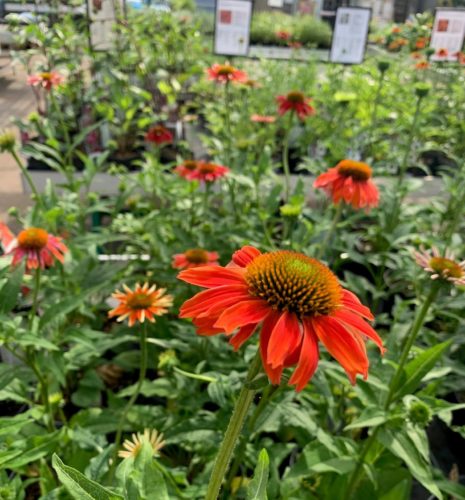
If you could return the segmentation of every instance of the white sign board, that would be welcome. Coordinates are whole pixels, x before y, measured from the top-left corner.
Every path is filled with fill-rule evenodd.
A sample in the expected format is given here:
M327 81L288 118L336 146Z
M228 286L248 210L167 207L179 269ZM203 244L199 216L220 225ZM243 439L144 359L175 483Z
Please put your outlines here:
M359 64L363 62L365 53L371 14L371 8L338 7L337 11L330 54L330 62L349 64Z
M116 35L113 29L118 17L122 17L124 9L123 1L115 2L112 0L88 0L88 14L90 25L90 40L92 47L96 50L109 50L113 45ZM119 8L119 12L115 11Z
M251 17L252 13L252 2L248 0L217 0L216 6L214 53L223 55L233 55L244 56L248 54L249 46Z
M435 49L435 54L431 58L432 60L453 61L457 60L456 54L462 50L465 34L465 9L437 9L431 37L430 46ZM440 56L436 53L442 49L446 49L446 56Z

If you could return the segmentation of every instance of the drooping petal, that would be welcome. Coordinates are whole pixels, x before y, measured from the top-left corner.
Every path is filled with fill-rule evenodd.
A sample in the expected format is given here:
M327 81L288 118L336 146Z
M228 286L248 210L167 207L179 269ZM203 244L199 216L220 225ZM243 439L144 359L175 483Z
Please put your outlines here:
M196 326L196 334L203 336L211 336L223 333L225 333L223 329L217 328L213 326L217 319L215 316L215 318L207 317L201 318L196 318L192 320L193 324Z
M315 333L311 321L307 319L303 321L303 338L300 351L300 355L297 366L292 375L289 381L289 385L296 385L296 391L298 392L302 390L313 376L317 368L319 359L318 338Z
M238 332L231 338L229 342L233 347L236 352L243 344L247 340L252 336L257 327L257 322L252 324L246 325L240 328Z
M244 274L245 270L238 268L225 268L217 266L211 266L209 265L196 268L184 270L179 273L178 278L188 283L206 288L213 288L226 285L232 285L245 284Z
M242 248L234 253L232 257L232 261L240 267L244 268L258 256L262 253L256 248L252 246L243 246Z
M298 319L296 315L286 311L281 314L279 319L276 323L269 339L267 350L267 361L273 369L283 365L286 358L290 353L292 353L301 342L302 338Z
M268 347L269 339L277 321L279 320L280 314L272 309L271 311L264 321L260 333L260 350L263 366L266 373L271 383L275 385L279 385L283 369L283 366L273 369L268 362L267 357L267 351Z
M248 300L244 300L226 309L220 316L214 326L218 328L223 328L227 332L232 332L237 328L252 323L257 323L263 320L269 313L271 308L265 301L259 298L249 298Z
M361 304L361 303L355 294L345 289L343 289L342 303L344 307L353 311L369 320L373 320L374 317L369 308Z

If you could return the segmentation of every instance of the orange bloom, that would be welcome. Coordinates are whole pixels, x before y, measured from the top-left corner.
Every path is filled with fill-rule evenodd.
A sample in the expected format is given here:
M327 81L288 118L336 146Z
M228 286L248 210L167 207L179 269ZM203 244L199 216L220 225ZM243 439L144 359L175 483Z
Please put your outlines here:
M236 351L261 325L260 338L260 352L264 368L272 384L279 385L284 368L296 366L288 384L295 385L297 391L302 391L316 370L319 358L318 342L322 342L328 351L342 366L353 384L358 373L367 378L369 365L364 339L371 338L383 352L382 341L373 329L364 319L372 320L373 316L367 307L363 306L354 294L342 288L336 276L323 264L317 260L292 251L276 251L263 254L255 247L247 246L234 253L232 261L227 267L207 266L182 271L178 277L188 283L207 288L184 303L180 311L180 318L192 318L199 335L211 336L221 333L232 335L230 343Z
M379 204L379 194L375 184L371 181L372 174L372 170L366 163L350 160L342 160L333 168L317 177L314 183L314 188L322 188L331 195L334 203L337 204L342 198L347 204L351 204L355 209L375 207Z
M291 38L291 34L289 32L282 30L276 32L276 37L279 39L284 40L288 40Z
M203 249L199 248L186 250L184 253L173 255L172 267L176 269L186 269L198 267L208 265L219 265L218 258L219 260L219 256L217 252L209 252Z
M199 162L195 160L185 160L182 164L178 165L174 170L178 175L185 178L192 181L191 176L192 176L194 171L198 168Z
M414 257L417 264L424 268L427 272L431 273L431 279L436 280L444 280L456 285L465 285L465 261L457 262L453 253L446 249L445 255L442 256L437 247L433 246L431 252L425 251L422 247L419 252L417 251L413 252Z
M417 49L421 49L425 48L427 39L423 37L419 38L418 38L415 44L415 46Z
M426 60L422 60L415 64L415 68L419 70L422 70L430 68L430 63Z
M447 58L449 54L448 49L444 48L441 48L437 50L435 55L438 57L443 58Z
M295 112L300 120L304 120L307 116L312 115L316 112L310 104L312 99L306 97L302 92L298 91L292 91L285 95L277 96L276 101L279 103L278 114L283 115L289 111Z
M32 86L42 86L45 90L50 91L54 87L58 86L64 82L64 77L56 72L52 71L50 72L44 72L33 75L28 76L27 83Z
M52 235L42 228L31 227L23 230L15 237L5 224L0 224L0 230L2 243L6 255L13 254L12 265L14 266L18 264L24 259L26 260L26 272L38 268L44 269L53 266L55 258L62 263L64 262L64 255L68 250L61 238Z
M455 55L457 59L457 62L462 65L465 65L465 53L461 52L457 52Z
M266 115L253 114L249 117L251 121L257 123L274 123L276 120L276 116Z
M291 41L289 42L288 43L288 47L296 50L302 48L302 43L298 41Z
M240 70L229 64L214 64L206 70L209 80L213 80L219 83L230 83L228 82L244 83L248 80L248 76L245 72Z
M124 292L117 290L111 296L119 302L118 306L108 312L109 318L117 317L117 321L120 322L128 318L128 325L131 327L137 322L143 323L146 319L151 322L155 322L154 316L160 316L165 314L174 301L172 295L165 295L166 289L161 288L157 289L155 284L150 287L146 282L142 287L137 283L134 291L125 285L123 285Z
M186 177L190 180L197 180L205 182L212 182L225 176L230 171L229 168L215 163L198 162L197 169L193 170L189 177Z
M391 33L396 34L400 33L401 32L401 28L399 26L395 25L394 25L391 30Z
M398 46L404 46L408 44L408 40L404 38L399 38L397 41Z
M421 59L423 57L421 53L416 51L415 51L410 54L410 57L415 60Z

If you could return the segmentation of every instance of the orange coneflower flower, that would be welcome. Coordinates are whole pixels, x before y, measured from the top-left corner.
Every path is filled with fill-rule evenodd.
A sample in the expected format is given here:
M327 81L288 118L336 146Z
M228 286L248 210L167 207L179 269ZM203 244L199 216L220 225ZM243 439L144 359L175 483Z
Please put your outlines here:
M420 61L415 64L415 68L419 70L422 70L427 69L430 67L430 63L426 60L421 60L423 61Z
M152 143L157 145L168 144L173 142L173 135L167 128L162 125L155 125L150 128L147 132L145 136L145 140Z
M131 328L136 322L144 323L145 319L151 322L155 322L154 316L160 316L165 314L174 301L172 295L165 295L166 289L160 288L158 290L154 284L150 288L148 282L141 286L137 283L133 292L128 286L123 285L124 292L117 290L112 295L113 298L119 301L119 305L107 313L110 318L117 317L117 321L120 322L128 318L128 323Z
M178 175L187 179L192 180L192 176L194 171L197 169L200 162L195 160L185 160L183 163L174 168L174 172L178 174Z
M242 71L227 63L225 64L214 64L206 70L209 80L213 80L219 83L227 83L231 82L242 83L246 82L248 78L247 74L243 71Z
M395 25L391 28L391 33L396 34L400 33L401 32L401 28L399 26Z
M465 53L458 51L455 55L457 59L457 62L462 65L465 65Z
M421 59L423 57L422 53L415 51L413 52L411 52L410 57L415 60Z
M455 285L465 285L465 260L461 262L456 262L454 254L447 249L443 257L437 247L433 246L431 251L427 251L422 248L418 251L414 251L413 253L416 263L422 267L431 274L431 279L436 280L444 280L452 283Z
M277 96L276 100L279 105L278 112L281 116L288 112L295 112L300 120L304 120L306 117L315 113L314 108L309 104L312 100L311 98L307 98L302 92L298 91L292 91L285 95Z
M341 199L350 204L356 209L374 207L378 206L379 200L379 194L377 189L371 179L372 175L372 168L365 163L352 160L342 160L333 168L317 177L314 183L314 188L323 188L332 196L333 202L337 204Z
M423 37L422 38L418 38L415 44L416 49L421 49L425 48L427 39Z
M276 32L276 36L278 39L285 40L285 41L290 39L291 38L291 34L288 31L282 30Z
M136 458L139 453L144 441L148 442L151 446L153 451L153 456L159 455L159 451L164 447L165 443L163 434L154 429L150 430L146 428L143 433L132 433L132 440L126 439L123 443L124 450L118 451L118 456L122 458L129 458L131 457Z
M275 116L267 115L251 114L250 119L251 121L257 123L273 123L277 120Z
M218 258L219 260L219 256L217 252L210 252L200 248L196 248L192 249L187 249L184 253L178 254L173 255L172 267L176 269L186 269L208 265L219 265Z
M317 260L292 251L276 251L262 254L258 249L247 245L234 254L231 263L226 267L208 266L182 271L178 278L191 284L207 288L184 303L180 311L180 318L193 318L198 334L209 336L221 333L232 335L230 342L236 351L261 325L260 338L260 350L263 366L272 384L279 384L285 367L296 367L289 381L289 385L295 385L297 391L301 391L312 377L317 367L319 357L318 342L322 342L328 351L342 366L354 384L357 373L367 377L369 364L363 339L370 338L384 351L381 339L364 319L372 320L373 316L367 307L363 306L354 294L342 288L336 276L323 264Z
M5 224L0 224L1 239L5 254L13 256L12 265L15 266L25 259L26 263L26 272L38 268L44 269L50 267L54 264L55 259L63 263L64 261L64 255L68 250L61 238L50 234L42 228L32 227L23 230L15 237Z
M437 50L435 56L441 58L447 58L449 54L448 49L446 48L441 48Z
M189 177L186 177L190 180L197 180L205 182L212 182L223 177L230 171L228 167L213 163L202 162L198 162L197 169L193 170Z
M28 76L27 83L32 86L40 86L48 91L54 87L58 86L64 82L64 77L55 71L49 72L43 72L36 74Z

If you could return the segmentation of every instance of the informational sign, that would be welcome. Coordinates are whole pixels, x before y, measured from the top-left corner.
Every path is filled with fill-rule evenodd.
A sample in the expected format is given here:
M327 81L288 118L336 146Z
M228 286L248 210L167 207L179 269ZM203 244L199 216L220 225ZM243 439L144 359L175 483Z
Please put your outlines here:
M283 8L284 4L284 0L268 0L267 3L269 7L276 8Z
M113 45L115 38L114 26L118 18L122 18L124 11L124 5L122 0L117 1L111 0L87 0L90 40L91 45L94 50L109 50Z
M339 7L337 10L330 54L330 62L349 64L362 64L365 54L370 20L371 16L371 9L358 7Z
M249 46L252 9L252 2L248 0L217 0L216 5L215 33L214 42L214 50L215 54L244 56L248 54Z
M461 51L464 43L465 31L465 9L458 9L448 8L441 9L437 8L431 38L430 46L435 50L435 54L430 58L434 61L457 61L457 53Z

